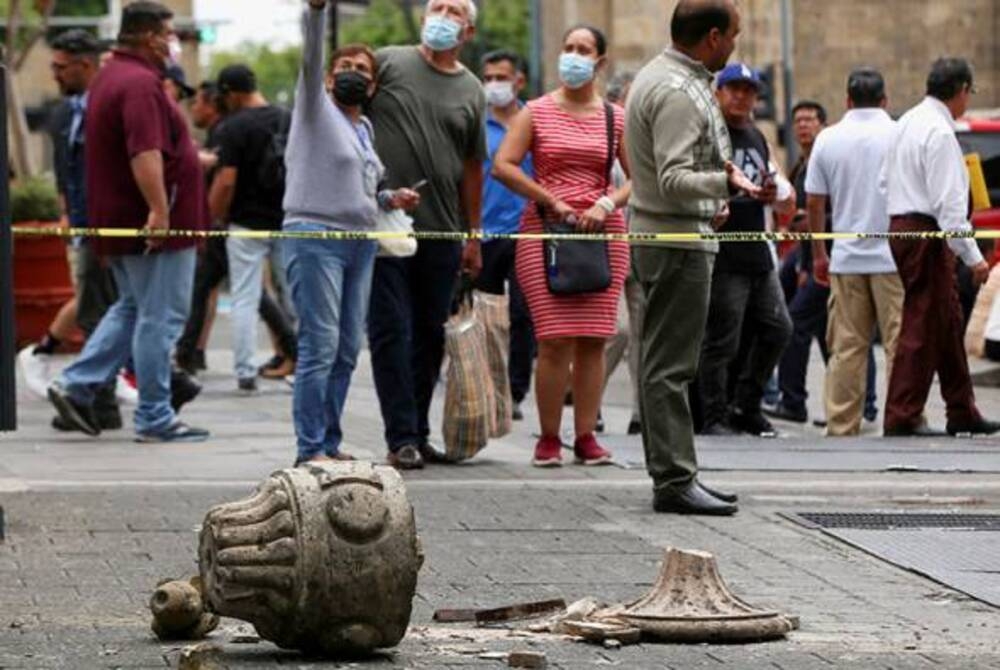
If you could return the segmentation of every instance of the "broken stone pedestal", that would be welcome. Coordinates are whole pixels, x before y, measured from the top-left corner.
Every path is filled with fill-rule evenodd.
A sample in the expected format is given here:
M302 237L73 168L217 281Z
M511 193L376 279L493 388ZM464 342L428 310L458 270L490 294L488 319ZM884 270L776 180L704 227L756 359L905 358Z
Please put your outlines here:
M774 612L755 609L730 592L719 573L715 557L705 552L668 549L656 584L646 596L630 605L596 613L598 618L610 617L637 627L642 631L643 636L664 641L696 643L705 642L742 642L759 641L783 637L797 627L797 619Z
M210 611L252 623L261 637L282 647L331 656L362 655L379 648L396 646L408 627L419 568L423 560L413 514L401 477L394 469L365 463L331 461L275 472L249 499L212 508L206 517L200 537L199 559L204 595Z

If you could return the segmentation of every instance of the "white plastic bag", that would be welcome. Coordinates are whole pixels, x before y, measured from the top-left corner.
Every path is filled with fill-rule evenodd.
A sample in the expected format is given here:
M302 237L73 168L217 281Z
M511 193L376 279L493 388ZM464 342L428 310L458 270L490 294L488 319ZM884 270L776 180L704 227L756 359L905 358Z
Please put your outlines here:
M413 219L406 214L403 210L397 209L386 211L379 208L376 216L375 229L376 233L413 233ZM394 237L378 239L379 248L378 257L395 257L399 258L412 257L417 252L417 240L411 237Z

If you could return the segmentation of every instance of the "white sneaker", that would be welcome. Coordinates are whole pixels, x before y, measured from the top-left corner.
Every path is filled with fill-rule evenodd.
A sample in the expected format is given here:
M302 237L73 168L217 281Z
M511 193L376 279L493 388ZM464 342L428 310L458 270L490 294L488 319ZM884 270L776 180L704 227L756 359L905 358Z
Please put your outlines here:
M116 387L115 391L117 400L123 404L138 405L139 395L136 387L132 385L123 372L120 372L116 379Z
M24 376L25 384L30 391L40 398L44 399L48 397L48 387L54 378L53 370L54 356L50 354L34 354L33 350L36 345L32 344L20 351L18 355L18 360Z

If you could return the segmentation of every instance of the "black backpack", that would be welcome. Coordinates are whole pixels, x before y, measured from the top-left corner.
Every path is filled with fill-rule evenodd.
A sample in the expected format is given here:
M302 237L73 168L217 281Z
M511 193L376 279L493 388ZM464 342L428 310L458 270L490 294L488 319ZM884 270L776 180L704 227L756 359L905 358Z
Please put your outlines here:
M266 129L270 136L270 142L266 143L258 163L257 172L257 183L260 188L268 190L279 190L284 191L286 176L285 152L287 147L291 123L291 114L283 113L279 121L278 129L268 128Z

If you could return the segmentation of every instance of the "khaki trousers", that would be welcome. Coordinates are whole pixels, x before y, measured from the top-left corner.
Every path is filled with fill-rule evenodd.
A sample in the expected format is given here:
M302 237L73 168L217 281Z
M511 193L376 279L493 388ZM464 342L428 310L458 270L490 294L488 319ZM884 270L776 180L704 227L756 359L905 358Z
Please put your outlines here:
M825 405L828 424L827 436L856 436L860 431L866 386L868 354L877 324L881 333L887 362L887 379L891 379L893 363L900 331L904 298L904 287L897 273L883 274L831 274L831 290L827 339L830 354L825 382Z

